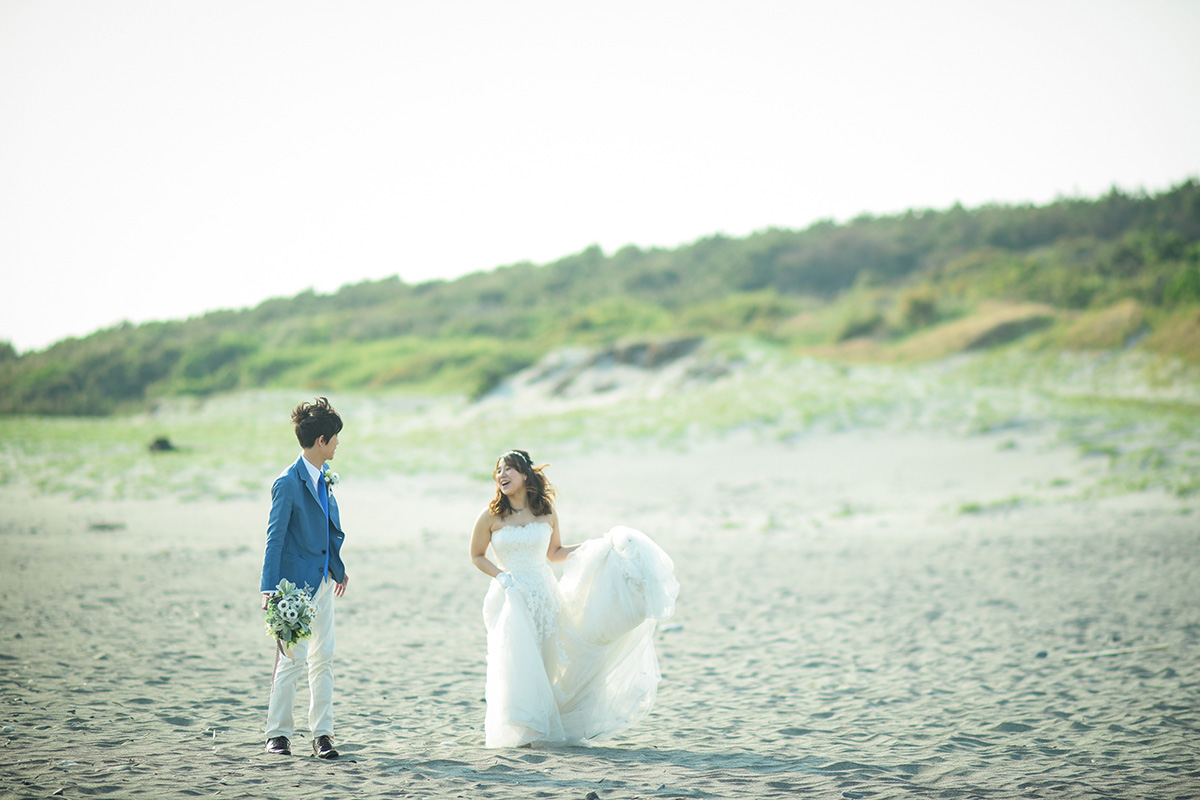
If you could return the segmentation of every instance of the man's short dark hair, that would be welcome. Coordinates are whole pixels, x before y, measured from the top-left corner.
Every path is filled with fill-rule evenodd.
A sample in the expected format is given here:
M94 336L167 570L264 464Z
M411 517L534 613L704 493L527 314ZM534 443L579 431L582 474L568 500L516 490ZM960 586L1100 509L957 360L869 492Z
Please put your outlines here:
M343 421L325 397L319 397L313 403L303 402L296 406L292 413L292 420L297 438L302 448L311 448L319 438L324 436L327 443L343 428Z

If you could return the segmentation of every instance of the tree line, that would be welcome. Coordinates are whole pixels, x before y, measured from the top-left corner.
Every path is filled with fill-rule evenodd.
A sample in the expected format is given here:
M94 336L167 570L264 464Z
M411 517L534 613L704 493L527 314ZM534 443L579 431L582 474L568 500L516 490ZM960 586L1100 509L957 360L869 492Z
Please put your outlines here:
M330 389L400 387L479 393L552 349L570 344L602 344L633 336L747 334L802 346L866 336L896 339L964 313L983 300L1043 303L1072 313L1135 301L1151 324L1200 308L1200 182L1192 179L1154 195L1112 190L1099 198L1063 198L1045 205L988 205L859 217L846 223L818 222L803 230L769 229L741 238L714 235L674 249L626 247L608 255L596 245L548 264L519 263L451 280L408 284L397 277L348 285L327 296L309 291L242 310L214 312L184 321L121 325L22 355L0 342L0 407L9 412L45 414L104 414L168 395L209 393L264 386ZM1200 348L1189 341L1174 354L1197 359ZM815 316L827 322L800 326L795 320Z

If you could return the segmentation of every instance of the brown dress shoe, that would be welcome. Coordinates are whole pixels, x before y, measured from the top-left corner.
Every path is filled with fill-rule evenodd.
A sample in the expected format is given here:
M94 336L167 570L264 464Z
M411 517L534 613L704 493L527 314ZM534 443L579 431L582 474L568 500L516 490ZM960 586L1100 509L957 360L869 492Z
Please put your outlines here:
M269 753L284 755L291 755L289 738L282 736L267 739L266 750Z
M312 745L314 753L318 758L325 759L335 759L339 757L339 753L333 746L332 738L327 735L320 735L313 740Z

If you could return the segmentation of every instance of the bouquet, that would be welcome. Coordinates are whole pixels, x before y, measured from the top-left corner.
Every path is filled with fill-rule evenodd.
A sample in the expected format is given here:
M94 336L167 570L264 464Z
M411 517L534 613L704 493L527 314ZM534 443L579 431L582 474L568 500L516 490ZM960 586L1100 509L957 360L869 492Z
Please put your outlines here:
M317 612L311 593L308 589L301 589L284 578L268 598L266 616L266 626L268 634L275 637L280 652L290 657L291 648L301 640L310 636L312 632L312 624Z

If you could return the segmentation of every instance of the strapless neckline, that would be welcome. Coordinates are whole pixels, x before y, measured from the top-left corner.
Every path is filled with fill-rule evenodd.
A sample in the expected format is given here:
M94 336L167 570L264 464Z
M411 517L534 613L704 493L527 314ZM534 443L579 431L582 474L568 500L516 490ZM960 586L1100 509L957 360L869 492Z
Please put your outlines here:
M494 531L492 535L495 535L504 531L513 530L519 530L530 527L539 525L543 525L551 528L550 523L542 521L534 521L520 525L506 525Z

